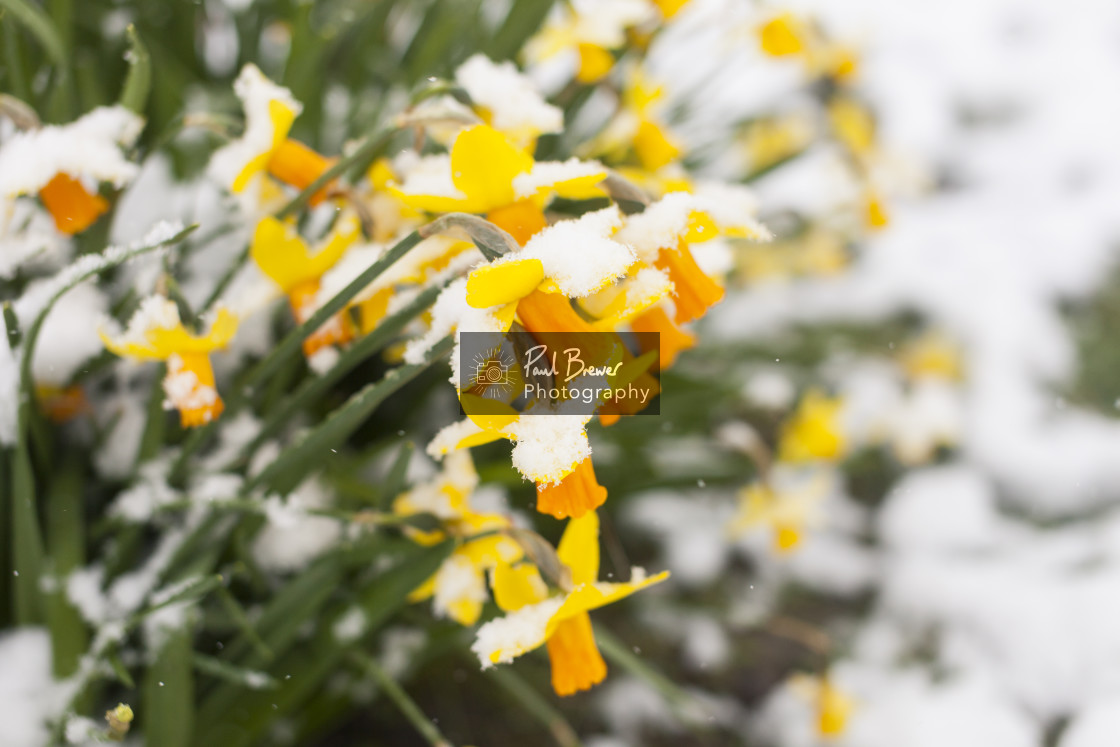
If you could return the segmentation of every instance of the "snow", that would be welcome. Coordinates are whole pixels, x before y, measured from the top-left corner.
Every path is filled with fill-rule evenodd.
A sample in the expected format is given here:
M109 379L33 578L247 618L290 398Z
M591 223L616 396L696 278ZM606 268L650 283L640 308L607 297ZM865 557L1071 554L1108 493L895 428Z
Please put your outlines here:
M6 747L38 747L51 741L46 721L59 704L59 691L51 676L51 650L47 629L29 627L10 630L0 634L0 738Z
M96 188L96 182L107 182L120 188L136 176L139 168L124 156L120 146L131 147L144 125L140 116L118 105L98 108L67 125L52 125L18 133L7 139L0 149L0 196L11 198L21 195L38 193L57 173L67 174L74 178L87 177L93 181L88 187Z
M575 220L562 221L540 231L530 239L522 250L505 256L502 260L513 261L534 258L542 261L546 278L553 280L567 296L582 297L601 289L623 275L637 258L626 245L610 238L611 234L622 224L622 217L618 207L613 205L609 208L588 213Z
M512 62L506 61L495 63L482 54L476 54L469 58L456 70L455 81L465 89L475 104L484 108L490 115L490 125L505 133L518 142L528 141L541 134L559 132L563 126L563 114L561 110L547 103L528 78L519 72Z
M284 499L273 495L265 501L264 509L268 524L256 535L251 548L253 558L263 570L281 573L299 570L336 543L342 535L341 523L335 519L309 514L308 510L329 507L330 495L326 487L316 477L306 481Z
M591 415L550 414L542 415L523 414L506 429L515 442L511 457L513 465L523 476L540 484L554 484L559 482L580 463L592 454L585 430Z

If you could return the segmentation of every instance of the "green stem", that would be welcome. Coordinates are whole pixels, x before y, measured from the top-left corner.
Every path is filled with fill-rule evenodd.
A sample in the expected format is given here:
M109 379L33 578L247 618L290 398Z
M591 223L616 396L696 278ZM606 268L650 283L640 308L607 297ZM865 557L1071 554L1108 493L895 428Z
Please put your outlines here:
M423 712L415 702L384 669L374 658L357 652L352 652L351 657L362 669L379 683L383 692L388 696L417 731L433 747L451 747L451 743L445 738L434 724Z

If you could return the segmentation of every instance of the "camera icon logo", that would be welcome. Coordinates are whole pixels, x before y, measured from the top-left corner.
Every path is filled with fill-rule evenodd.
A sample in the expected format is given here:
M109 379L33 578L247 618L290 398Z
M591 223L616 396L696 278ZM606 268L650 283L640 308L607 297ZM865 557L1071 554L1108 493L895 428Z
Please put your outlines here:
M485 390L483 396L492 397L507 395L512 391L513 381L510 373L514 363L512 356L508 351L501 348L497 348L486 352L477 354L474 359L475 369L472 385Z

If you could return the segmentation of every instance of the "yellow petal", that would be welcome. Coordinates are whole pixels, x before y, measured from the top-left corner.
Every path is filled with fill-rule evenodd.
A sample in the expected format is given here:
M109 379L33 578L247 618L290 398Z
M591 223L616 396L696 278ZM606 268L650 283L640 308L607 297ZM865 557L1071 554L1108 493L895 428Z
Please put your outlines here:
M622 583L608 583L600 582L579 587L567 596L564 602L554 615L550 618L546 627L546 637L551 636L561 622L579 614L593 610L624 598L640 590L663 581L669 577L669 572L665 571L659 574L637 581Z
M533 165L533 158L520 149L498 131L486 125L477 125L460 133L452 145L451 154L452 182L473 203L488 205L487 210L510 204L516 200L513 181L517 175L530 171Z
M599 185L607 176L606 169L593 173L559 181L551 185L551 190L557 195L564 198L575 200L583 200L606 196L606 191Z
M474 308L488 308L493 306L509 304L522 298L534 290L544 279L543 263L538 259L522 259L497 264L485 265L472 271L467 280L466 295L467 304Z
M770 20L761 26L758 31L761 46L764 52L772 56L786 56L800 53L804 48L802 23L791 13L784 13Z
M516 611L522 607L542 601L548 596L547 588L536 566L530 563L524 563L514 567L507 563L500 563L495 566L492 578L492 589L495 601L502 610L508 612Z
M597 581L600 561L599 534L599 520L597 512L591 511L578 518L569 520L557 549L557 554L560 560L571 569L573 585L577 585L592 583Z
M577 81L585 85L594 83L600 80L608 74L614 66L615 60L612 54L607 50L597 45L581 42L578 46L579 60L579 67L577 73Z
M690 0L653 0L654 4L660 9L664 19L669 20L679 12Z
M299 286L318 279L335 264L348 247L357 239L359 232L357 222L347 219L333 231L325 246L312 256L306 243L292 225L284 223L272 217L266 217L258 223L251 244L250 253L262 271L288 293Z
M269 114L272 125L272 141L270 149L253 157L236 177L231 187L232 191L236 193L242 192L252 178L266 169L272 156L272 152L280 146L286 139L297 113L280 100L271 100L269 104Z
M435 590L436 574L434 574L408 594L407 600L411 603L422 601L429 598L433 595Z
M481 396L467 392L461 392L460 399L462 409L469 419L480 429L498 434L518 419L519 415L518 411L504 402L494 399Z
M681 149L673 142L660 125L645 118L640 124L634 139L634 149L643 167L651 171L656 171L677 159L681 154Z

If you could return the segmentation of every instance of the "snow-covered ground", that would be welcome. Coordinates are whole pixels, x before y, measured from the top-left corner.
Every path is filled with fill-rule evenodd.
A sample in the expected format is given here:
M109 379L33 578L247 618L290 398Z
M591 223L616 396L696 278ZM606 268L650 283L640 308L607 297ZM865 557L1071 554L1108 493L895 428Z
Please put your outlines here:
M861 89L877 109L884 147L898 160L926 170L928 186L894 202L891 226L873 237L851 271L835 278L761 285L735 295L718 308L712 327L725 339L772 338L793 323L877 319L900 309L916 309L963 344L966 370L961 443L951 464L912 471L895 485L871 523L877 542L871 551L873 610L831 672L836 685L855 700L849 727L837 743L863 747L989 746L1056 744L1060 747L1110 747L1120 740L1120 421L1057 400L1055 391L1077 371L1076 348L1056 302L1091 294L1114 266L1120 241L1120 101L1113 84L1120 76L1120 5L1112 2L806 0L784 5L815 12L835 35L862 43ZM794 747L818 743L808 701L786 687L764 706L760 729L779 745ZM823 190L819 164L803 163L760 181L761 204L811 206ZM811 537L798 560L788 560L789 571L849 569L862 582L867 563L852 564L842 544L826 548ZM745 74L725 76L719 107L772 99ZM818 575L816 586L836 591L838 582Z

